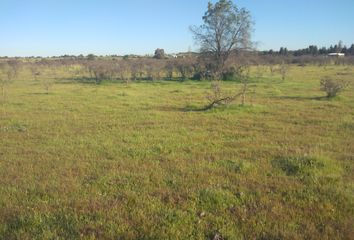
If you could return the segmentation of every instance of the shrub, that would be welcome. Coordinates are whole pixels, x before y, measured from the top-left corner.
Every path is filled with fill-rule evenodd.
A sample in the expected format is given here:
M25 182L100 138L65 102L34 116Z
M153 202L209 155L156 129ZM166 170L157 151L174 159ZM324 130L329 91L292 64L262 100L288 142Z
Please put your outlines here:
M322 79L320 83L321 87L321 90L326 92L328 98L331 98L337 96L338 93L342 91L348 86L348 82L341 80L335 80L328 77L326 77Z
M222 80L226 81L230 81L235 80L238 78L238 74L235 68L231 67L233 68L231 68L226 71L222 73Z
M283 156L275 158L272 162L273 167L277 168L281 170L288 176L296 177L302 180L308 181L312 181L316 182L320 178L325 178L327 182L329 179L335 180L341 177L342 170L340 166L336 162L331 159L323 157L313 156Z
M213 77L211 71L205 70L201 71L199 71L194 73L193 77L190 79L195 80L200 80L198 81L205 80L213 80Z

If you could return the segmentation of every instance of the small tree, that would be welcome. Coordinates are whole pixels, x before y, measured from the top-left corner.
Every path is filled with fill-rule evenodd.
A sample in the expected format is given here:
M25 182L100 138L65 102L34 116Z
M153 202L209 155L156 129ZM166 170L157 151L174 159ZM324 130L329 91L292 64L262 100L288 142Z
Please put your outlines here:
M17 65L13 65L10 61L6 63L0 63L0 81L2 96L5 101L6 95L6 86L10 84L15 77L17 76L18 70Z
M86 63L86 66L90 74L91 78L94 78L96 84L100 84L103 80L103 79L107 78L108 73L106 68L104 62L94 61L90 61Z
M48 93L49 95L49 92L51 89L54 83L52 80L53 79L48 78L44 78L46 79L43 79L43 85L47 95Z
M193 69L192 62L190 59L186 58L181 58L183 59L179 59L176 64L176 69L178 72L181 78L181 81L188 80L186 79L190 78L192 73L193 73Z
M19 61L15 60L11 60L7 62L7 63L13 74L14 78L18 75L19 72L21 67L21 63Z
M273 76L275 71L275 66L272 64L269 65L269 71L270 69L271 76Z
M119 78L123 81L128 85L129 84L131 79L130 75L132 72L131 67L128 63L121 61L117 67L117 71ZM136 76L132 77L135 78L135 77Z
M348 82L343 80L335 80L328 77L324 77L320 82L321 88L321 90L326 92L327 96L327 98L332 98L338 95L338 93L342 91L348 86Z
M240 89L241 101L241 105L245 105L246 101L246 95L249 87L248 83L249 85L250 74L250 70L249 66L246 66L239 68L238 73L240 80L242 84L241 91Z
M287 66L283 61L280 67L280 72L282 79L282 81L285 81L289 68L288 64Z
M2 98L5 99L5 86L7 83L7 79L5 77L5 64L1 63L0 64L0 83L2 95Z
M40 76L41 72L39 70L38 65L37 67L36 63L32 63L30 67L30 70L34 80L37 81L39 76Z
M264 74L264 70L265 71L263 67L264 66L258 65L257 64L256 73L257 78L262 78Z
M47 74L47 76L42 77L42 79L41 81L46 92L46 94L50 94L49 93L53 85L57 75L56 66L49 66L49 65L45 67L44 72L45 70L46 69L49 74Z
M139 75L139 63L135 62L137 61L132 61L131 63L130 70L130 74L133 81L137 80Z
M173 75L176 67L176 64L174 60L171 60L169 61L165 64L164 69L166 74L166 78L169 80L172 80L173 79Z

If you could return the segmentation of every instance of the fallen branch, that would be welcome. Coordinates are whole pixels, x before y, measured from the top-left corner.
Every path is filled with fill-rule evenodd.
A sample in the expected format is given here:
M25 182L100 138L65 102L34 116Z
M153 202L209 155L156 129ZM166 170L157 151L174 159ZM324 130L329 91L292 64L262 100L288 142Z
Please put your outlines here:
M207 98L210 102L210 103L200 110L208 110L213 108L219 105L225 105L229 104L234 101L237 97L242 97L241 102L243 106L245 104L245 100L246 94L248 87L248 83L247 81L243 81L243 86L239 93L232 95L230 94L226 96L223 93L221 87L221 83L218 81L216 81L212 83L211 88L211 94L208 95Z
M243 94L243 92L242 92L232 96L228 96L218 99L213 100L210 104L206 105L202 110L207 111L205 110L209 110L219 105L225 105L230 103L234 101L235 99Z

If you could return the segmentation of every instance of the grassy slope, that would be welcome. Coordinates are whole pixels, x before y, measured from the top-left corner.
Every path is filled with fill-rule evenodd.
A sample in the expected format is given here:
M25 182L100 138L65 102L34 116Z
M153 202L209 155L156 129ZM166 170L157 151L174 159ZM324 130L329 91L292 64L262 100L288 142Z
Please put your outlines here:
M203 106L205 93L209 86L208 82L184 82L134 83L128 86L117 83L105 83L101 86L66 82L56 83L48 96L37 82L31 81L27 73L10 86L8 100L0 106L0 239L52 239L56 237L64 239L118 239L204 239L218 232L228 239L301 239L348 239L353 236L354 208L354 101L353 80L350 89L334 100L316 99L324 94L318 90L320 76L329 75L354 80L354 67L297 67L293 66L285 83L277 75L271 76L267 73L252 84L255 93L248 97L249 105L244 107L235 105L206 112L185 112L186 106ZM238 88L237 84L228 82L223 86L230 89Z

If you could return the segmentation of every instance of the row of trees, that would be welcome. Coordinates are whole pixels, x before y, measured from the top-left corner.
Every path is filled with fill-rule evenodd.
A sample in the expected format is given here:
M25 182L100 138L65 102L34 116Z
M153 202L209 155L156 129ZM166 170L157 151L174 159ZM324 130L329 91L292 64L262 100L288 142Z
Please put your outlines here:
M24 61L20 60L0 61L0 79L12 79L19 71L23 71L31 73L33 80L39 80L43 76L50 76L62 78L94 80L98 84L103 80L122 80L126 81L141 80L184 80L193 78L196 75L200 75L202 71L208 71L200 63L197 58L191 57L192 58L167 59L163 61L156 59L148 58L121 60L102 59L88 60L69 60L65 59L57 60L51 60L43 59L39 61Z
M328 48L324 47L320 48L319 47L315 45L311 45L308 47L303 49L295 50L289 50L285 47L281 47L278 51L271 50L261 52L265 55L279 55L286 56L291 55L296 56L313 55L311 56L323 55L327 55L330 53L343 53L348 56L354 56L354 44L353 44L349 47L345 46L341 41L338 44L334 45L332 45Z

